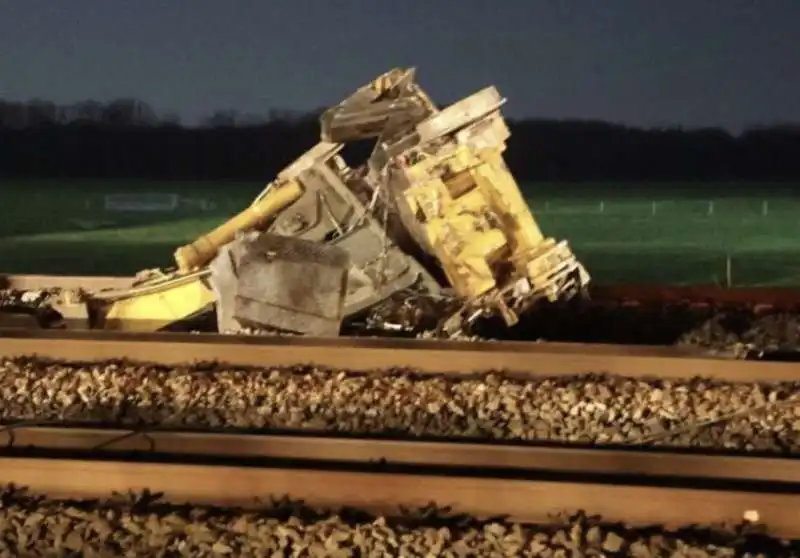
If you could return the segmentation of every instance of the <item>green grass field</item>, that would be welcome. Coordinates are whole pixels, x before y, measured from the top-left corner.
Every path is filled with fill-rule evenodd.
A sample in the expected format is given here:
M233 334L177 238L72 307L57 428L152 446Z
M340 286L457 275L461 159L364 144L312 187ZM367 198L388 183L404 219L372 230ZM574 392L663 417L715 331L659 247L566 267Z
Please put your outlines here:
M675 184L670 186L593 184L527 184L523 187L542 229L549 235L568 240L597 283L726 283L729 258L733 285L800 285L800 188L793 197L790 188L755 184L710 185ZM0 272L97 275L127 275L144 268L170 266L173 249L222 222L245 206L262 189L258 183L70 182L40 181L36 182L0 182ZM213 209L181 207L171 212L118 212L104 209L105 194L145 192L171 193L214 203Z

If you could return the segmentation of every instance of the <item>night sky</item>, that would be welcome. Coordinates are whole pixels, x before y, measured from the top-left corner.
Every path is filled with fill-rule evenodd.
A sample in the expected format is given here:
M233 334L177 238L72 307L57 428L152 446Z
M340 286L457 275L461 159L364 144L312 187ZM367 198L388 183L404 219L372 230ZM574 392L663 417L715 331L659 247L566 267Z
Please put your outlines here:
M345 94L393 66L417 65L421 84L440 102L450 101L493 83L510 99L505 111L510 116L601 119L637 125L723 126L735 130L754 123L800 122L800 0L103 0L0 0L0 98L22 100L37 97L64 103L93 98L137 97L150 103L160 112L176 112L190 123L220 107L264 115L270 108L309 109L338 102Z

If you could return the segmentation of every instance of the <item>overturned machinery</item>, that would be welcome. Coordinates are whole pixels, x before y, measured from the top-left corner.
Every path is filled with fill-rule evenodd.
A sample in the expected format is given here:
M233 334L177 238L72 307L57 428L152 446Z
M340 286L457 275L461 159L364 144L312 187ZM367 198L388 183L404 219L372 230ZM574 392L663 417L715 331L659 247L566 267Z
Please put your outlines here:
M543 236L502 156L510 133L500 111L505 101L494 87L488 87L443 109L438 109L416 83L414 69L395 69L381 76L321 115L321 141L280 173L246 209L212 231L175 251L176 269L147 271L125 288L59 294L51 306L63 317L83 317L87 328L142 330L170 329L215 309L219 331L255 329L298 334L337 335L348 320L369 320L390 305L401 305L412 314L424 305L435 317L419 311L401 327L435 330L439 336L459 336L481 316L500 316L509 327L538 302L563 300L585 292L590 278L565 242ZM341 154L348 143L374 139L374 146L365 163L350 167ZM385 327L400 327L383 319Z

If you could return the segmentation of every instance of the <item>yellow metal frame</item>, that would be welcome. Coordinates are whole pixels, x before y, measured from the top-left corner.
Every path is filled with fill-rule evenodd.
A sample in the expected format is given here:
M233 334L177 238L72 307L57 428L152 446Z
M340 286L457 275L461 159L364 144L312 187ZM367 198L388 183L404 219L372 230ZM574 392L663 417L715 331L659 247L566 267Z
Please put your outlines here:
M191 276L178 278L114 301L109 304L104 318L103 329L119 331L151 331L159 329L171 323L189 318L215 301L214 293L207 284L204 273Z
M517 183L505 166L500 149L486 149L475 151L466 146L460 146L444 155L426 158L406 170L412 184L405 192L405 199L425 233L426 238L457 294L468 299L475 299L498 286L491 265L499 260L510 261L518 277L528 277L527 263L545 240L519 190Z

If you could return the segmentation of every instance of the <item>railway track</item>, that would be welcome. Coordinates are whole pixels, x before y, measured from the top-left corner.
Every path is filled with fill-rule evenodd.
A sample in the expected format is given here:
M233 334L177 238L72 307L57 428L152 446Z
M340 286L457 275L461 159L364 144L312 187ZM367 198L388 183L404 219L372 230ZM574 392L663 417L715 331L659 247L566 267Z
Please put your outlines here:
M764 287L732 288L705 285L693 286L651 285L591 285L591 297L599 301L624 301L628 304L658 304L666 302L694 304L698 305L717 304L732 304L744 306L770 306L786 310L800 308L800 288L768 288ZM80 288L90 290L107 289L123 289L132 286L132 277L100 276L61 276L26 274L0 274L0 289L29 290L39 290L52 288L73 289Z
M756 457L745 455L711 455L703 453L667 451L653 449L552 446L448 440L385 439L365 437L323 436L303 433L257 434L219 431L215 432L140 428L136 429L93 428L61 426L20 426L0 430L0 442L7 455L62 452L71 456L140 457L166 456L201 459L222 459L261 465L276 462L321 462L382 467L401 466L457 468L461 470L554 473L595 478L602 476L637 475L650 479L690 478L707 482L730 481L800 484L800 460L783 457Z
M794 434L800 427L797 368L791 363L736 361L701 357L675 349L564 344L470 343L374 339L232 338L227 336L160 334L135 335L80 332L9 331L0 333L0 420L9 423L43 422L126 428L133 426L213 429L310 431L347 434L398 435L520 441L655 445L779 453L800 452L800 441Z
M173 415L151 414L152 423L125 426L101 419L95 426L62 424L70 416L45 417L40 413L53 410L53 399L24 420L12 422L0 430L2 481L29 488L34 498L7 489L0 515L24 525L32 516L60 517L72 526L47 544L72 551L149 551L180 546L194 555L259 555L257 540L274 549L304 546L308 556L348 556L349 548L375 549L391 541L410 556L425 555L421 548L455 548L453 556L486 555L536 555L531 549L569 550L593 548L598 552L657 556L697 547L715 556L709 545L743 551L770 544L767 556L789 556L799 548L777 538L800 539L795 514L800 513L800 462L785 456L714 455L638 448L539 446L502 440L431 440L424 437L399 439L321 435L312 428L279 436L271 423L246 433L235 417L219 431L178 430ZM689 350L568 344L464 343L377 339L239 338L211 335L150 334L146 335L14 330L0 332L1 373L12 383L22 381L30 399L40 398L46 378L97 375L106 382L117 374L141 374L145 384L164 385L185 373L221 381L261 374L270 382L282 374L302 374L296 367L333 374L333 384L400 374L397 368L413 369L401 387L420 396L402 405L429 405L414 382L446 382L451 401L458 395L447 382L480 381L488 370L504 371L498 392L536 381L563 386L566 380L587 373L600 385L613 382L597 373L625 376L639 386L654 382L663 393L696 375L712 379L699 386L714 390L714 382L749 385L781 385L760 390L767 415L785 407L793 415L797 366L789 363L738 361L701 357ZM411 519L399 510L423 507L433 502L474 519L442 518L430 510ZM149 503L146 495L121 504L112 492L163 492L166 504ZM739 530L673 531L688 525L744 522ZM100 402L112 392L82 391L79 385L68 399L67 408L94 396ZM387 518L379 521L360 514L307 511L345 507ZM304 504L254 502L254 496L287 496ZM390 407L384 387L365 412ZM278 395L287 401L313 385L300 383ZM9 397L4 390L5 411L22 404L23 392ZM89 535L97 522L111 527L105 537ZM648 436L635 436L624 443L641 446L653 441ZM129 378L126 390L140 398L142 386ZM603 517L552 517L581 510ZM434 424L443 407L425 416L420 424ZM236 508L214 513L197 511L205 506ZM485 402L490 416L508 411ZM207 534L193 539L186 524ZM83 417L98 422L97 407ZM31 534L16 535L32 546ZM222 402L206 406L221 413ZM67 542L67 533L83 533ZM195 511L178 505L190 501ZM244 391L264 388L248 384ZM172 529L180 519L184 530ZM74 500L95 499L80 505Z
M0 357L31 355L47 359L83 362L110 360L127 360L164 365L184 365L188 363L222 363L236 367L276 367L306 364L327 368L360 371L411 369L418 373L483 373L489 371L502 371L520 378L588 373L606 373L638 378L683 379L696 376L727 381L791 381L798 378L796 363L762 362L715 358L695 349L572 343L534 343L512 342L470 343L452 341L359 338L239 337L210 334L157 333L137 334L104 332L0 329Z
M27 487L27 495L6 491L0 515L14 513L26 525L32 514L67 515L76 535L69 545L74 550L118 548L126 534L140 550L156 551L181 542L206 555L253 551L253 543L269 544L271 551L308 548L314 543L335 546L337 550L372 549L391 540L388 550L404 547L408 556L428 555L434 548L459 550L468 557L477 550L532 555L532 549L594 550L638 555L656 540L664 547L752 549L769 545L768 556L788 556L799 549L789 541L800 536L795 518L800 509L797 487L800 467L796 461L664 454L657 460L640 452L586 450L486 447L444 443L437 446L362 440L357 444L337 440L303 439L221 440L220 435L160 433L163 452L132 455L128 449L65 453L63 438L56 440L62 454L39 445L40 454L0 455L4 481ZM97 432L83 431L72 436L73 447L98 441ZM214 535L193 542L188 525ZM721 525L712 536L692 525ZM134 495L126 501L108 499L113 493ZM105 526L105 537L90 532L99 523ZM430 538L444 527L447 535L442 541ZM377 456L387 459L378 464L364 462ZM592 514L592 519L575 515L580 509ZM159 502L151 502L151 493L160 493ZM112 535L115 529L124 533L115 540ZM57 436L56 430L38 435ZM213 515L201 510L213 506ZM25 501L31 493L37 502Z

